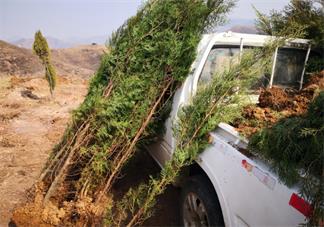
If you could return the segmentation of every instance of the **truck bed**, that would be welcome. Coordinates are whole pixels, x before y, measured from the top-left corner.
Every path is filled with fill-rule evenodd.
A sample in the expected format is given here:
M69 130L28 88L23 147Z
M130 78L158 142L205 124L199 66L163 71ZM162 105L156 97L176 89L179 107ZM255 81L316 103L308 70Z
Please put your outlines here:
M246 151L248 141L240 137L233 127L227 124L221 123L217 129L210 134L212 141L212 145L201 154L198 163L204 169L211 180L217 193L222 208L226 226L273 226L275 222L275 226L297 226L305 221L305 217L296 209L290 205L292 198L297 195L298 187L289 188L279 180L278 176L272 172L268 165L256 157L248 156L239 150Z

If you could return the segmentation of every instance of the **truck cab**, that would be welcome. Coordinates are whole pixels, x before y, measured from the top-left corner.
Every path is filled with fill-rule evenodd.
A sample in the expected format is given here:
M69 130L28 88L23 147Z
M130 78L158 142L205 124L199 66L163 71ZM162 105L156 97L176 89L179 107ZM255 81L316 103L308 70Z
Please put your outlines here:
M186 170L186 180L182 186L181 207L180 214L184 226L213 226L217 225L234 226L296 226L305 222L309 209L309 204L298 196L298 187L288 187L280 181L277 175L271 171L270 167L260 159L245 154L240 152L247 147L248 141L241 136L233 127L222 122L214 131L210 132L211 144L207 149L200 154L195 163ZM189 104L196 93L198 87L209 82L216 73L221 71L233 61L238 60L247 48L260 48L275 37L267 36L226 32L206 35L203 36L197 49L197 56L191 67L191 71L183 84L176 92L173 99L172 108L169 118L165 122L165 134L161 136L157 142L148 147L148 151L157 163L163 168L164 163L171 159L176 143L173 133L173 125L177 120L177 113L182 106ZM293 87L300 90L303 83L306 63L310 52L310 46L308 40L296 39L287 41L285 46L276 49L273 58L272 70L270 75L260 75L260 86L269 87L274 86ZM257 102L257 93L253 99Z

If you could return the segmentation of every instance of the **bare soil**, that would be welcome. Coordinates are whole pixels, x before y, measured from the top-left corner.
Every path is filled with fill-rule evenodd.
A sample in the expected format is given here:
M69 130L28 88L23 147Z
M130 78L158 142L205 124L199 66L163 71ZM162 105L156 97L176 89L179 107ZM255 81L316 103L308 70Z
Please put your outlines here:
M304 114L307 110L309 103L315 98L319 91L324 89L324 70L319 73L312 75L301 90L290 89L286 89L278 87L274 87L260 90L259 103L256 105L250 105L245 107L242 113L242 118L236 120L233 125L240 133L248 138L261 129L265 127L270 127L276 123L280 118L287 117L296 116Z
M12 76L8 77L0 77L0 185L0 226L6 226L10 219L13 208L26 200L26 190L30 188L36 181L52 147L58 142L64 131L70 118L72 110L78 107L86 94L88 81L79 78L59 76L58 82L54 97L50 96L47 83L45 79L37 77L19 77ZM23 96L26 92L34 96Z

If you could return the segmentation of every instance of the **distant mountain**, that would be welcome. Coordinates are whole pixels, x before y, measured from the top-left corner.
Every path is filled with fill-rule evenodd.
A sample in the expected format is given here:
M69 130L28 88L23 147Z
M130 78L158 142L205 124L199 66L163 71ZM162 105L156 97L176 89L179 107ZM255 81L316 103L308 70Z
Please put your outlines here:
M96 36L84 38L76 37L72 37L67 39L68 42L79 45L88 45L93 43L100 44L105 44L109 36L107 35L102 35L100 36Z
M86 38L74 37L63 40L51 37L46 37L47 40L50 47L54 49L69 48L80 45L86 45L97 44L101 45L105 44L108 37L109 36L95 36ZM33 44L34 40L33 38L20 38L22 39L9 40L10 43L23 48L31 49Z
M218 32L222 32L229 31L243 33L254 34L258 34L258 31L255 26L255 21L250 19L232 19L228 22L230 23L225 24L225 25L218 28L217 29Z
M253 34L257 34L259 33L255 26L253 25L236 25L232 27L227 30L229 31L241 33Z
M76 46L72 43L63 41L59 39L51 37L46 37L47 40L50 47L51 48L57 49L62 48L68 48L74 46ZM13 44L19 47L30 49L31 49L34 41L34 39L30 38L29 39L24 38L10 42Z
M10 41L10 43L19 47L24 48L31 49L32 47L33 41L35 40L31 39L29 39L21 38L23 39L19 39L14 41Z

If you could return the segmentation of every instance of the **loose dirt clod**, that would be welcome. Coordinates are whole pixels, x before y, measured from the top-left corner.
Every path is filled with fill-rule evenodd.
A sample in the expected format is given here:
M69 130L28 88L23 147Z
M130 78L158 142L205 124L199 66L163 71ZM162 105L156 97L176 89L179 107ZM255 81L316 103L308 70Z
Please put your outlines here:
M289 98L287 93L282 89L278 87L273 87L269 89L265 89L261 90L260 96L259 99L259 106L263 108L268 107L273 109L279 111L283 109L287 106L289 102Z

